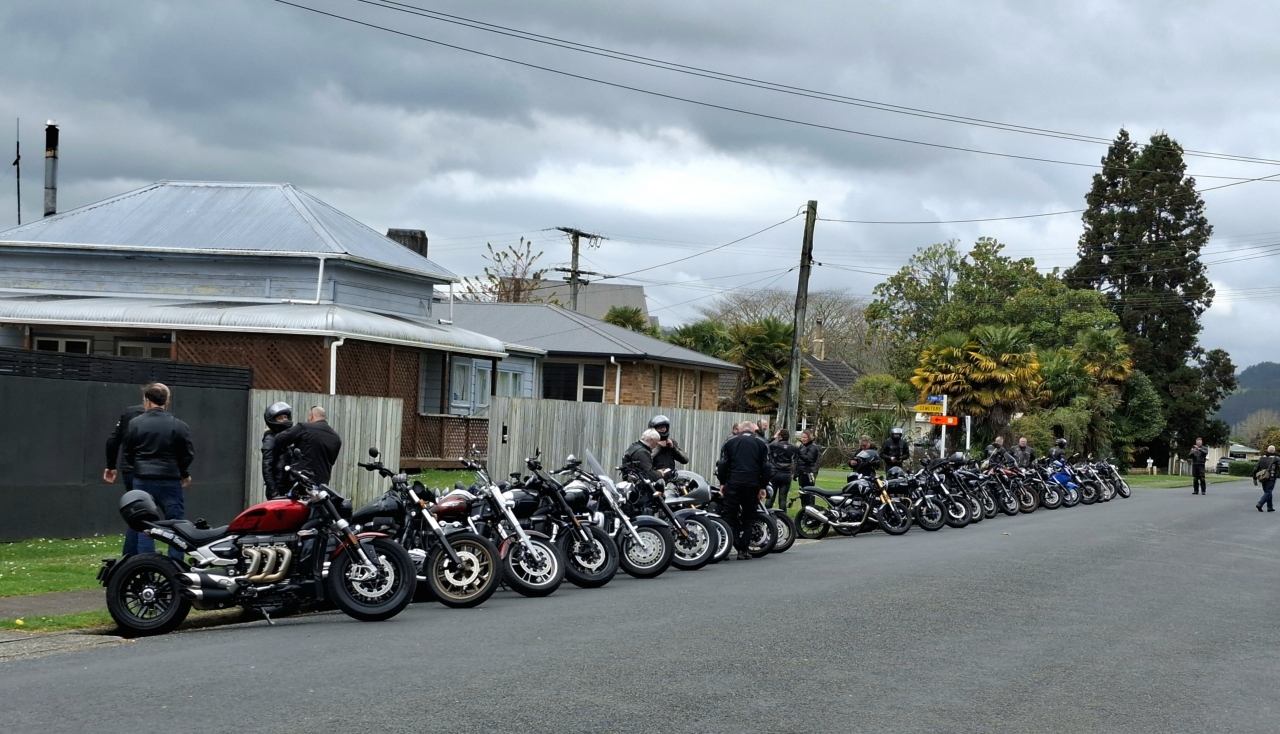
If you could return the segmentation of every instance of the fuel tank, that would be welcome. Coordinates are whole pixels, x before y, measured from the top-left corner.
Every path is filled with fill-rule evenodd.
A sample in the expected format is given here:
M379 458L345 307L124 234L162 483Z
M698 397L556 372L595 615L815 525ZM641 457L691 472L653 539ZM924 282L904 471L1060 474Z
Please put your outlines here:
M232 521L228 528L229 533L269 533L292 532L299 530L308 519L309 509L307 505L292 499L274 499L254 506L242 512Z

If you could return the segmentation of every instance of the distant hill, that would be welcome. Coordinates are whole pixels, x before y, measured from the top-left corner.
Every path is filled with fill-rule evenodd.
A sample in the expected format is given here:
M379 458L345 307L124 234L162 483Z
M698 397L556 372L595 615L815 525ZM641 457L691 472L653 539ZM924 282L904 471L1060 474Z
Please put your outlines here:
M1225 399L1217 417L1232 426L1242 421L1257 410L1268 409L1280 412L1280 364L1272 362L1262 362L1246 368L1238 374L1239 391Z

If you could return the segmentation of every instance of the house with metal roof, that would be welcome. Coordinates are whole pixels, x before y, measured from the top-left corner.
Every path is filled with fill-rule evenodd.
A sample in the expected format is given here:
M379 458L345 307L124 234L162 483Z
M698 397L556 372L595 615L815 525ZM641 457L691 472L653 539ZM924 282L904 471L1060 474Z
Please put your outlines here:
M720 374L737 374L739 366L553 305L541 303L456 302L453 306L453 325L499 338L510 350L523 347L541 350L546 356L536 365L535 394L545 399L713 410L718 409L718 389ZM466 379L459 371L457 379Z
M425 257L425 235L413 244L392 240L289 184L185 182L163 181L0 233L0 345L48 351L126 356L251 367L254 388L401 398L404 406L401 457L406 460L434 452L455 395L476 402L502 385L521 396L533 396L533 362L542 352L530 346L511 353L499 338L461 328L435 312L434 287L458 281L457 276ZM489 367L471 370L467 384L451 383L448 365L455 359ZM499 378L497 366L503 359L518 378Z

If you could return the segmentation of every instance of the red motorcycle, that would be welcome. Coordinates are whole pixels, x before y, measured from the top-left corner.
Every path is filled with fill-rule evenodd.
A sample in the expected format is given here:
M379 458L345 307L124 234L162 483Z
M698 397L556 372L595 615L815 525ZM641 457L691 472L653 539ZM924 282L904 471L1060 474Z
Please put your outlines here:
M296 484L285 497L266 501L242 512L229 525L215 528L182 520L163 520L151 495L139 489L125 493L120 500L120 513L130 528L182 550L189 560L180 561L154 553L104 560L98 578L107 590L107 609L126 637L166 634L178 627L192 609L216 609L238 606L259 611L269 620L272 613L295 611L306 603L330 600L347 615L363 621L381 621L395 616L412 601L417 583L416 568L406 549L382 532L353 533L349 523L350 503L324 484L316 484L306 473L286 467Z

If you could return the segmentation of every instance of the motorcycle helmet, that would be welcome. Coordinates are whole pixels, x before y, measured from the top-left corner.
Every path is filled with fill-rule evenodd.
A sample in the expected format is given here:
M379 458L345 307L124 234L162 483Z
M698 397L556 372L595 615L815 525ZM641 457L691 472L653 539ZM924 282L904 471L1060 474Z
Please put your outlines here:
M1065 449L1067 442L1065 438L1057 438L1055 441L1055 445L1056 447Z
M889 467L887 474L887 479L900 479L905 478L906 474L902 467L898 466Z
M894 426L891 430L891 436L898 439L902 438L904 432L902 428Z
M281 432L289 428L293 425L292 418L292 408L288 403L282 402L277 402L268 407L264 413L264 420L268 429L273 432ZM288 416L289 420L279 422L275 419L282 415Z
M958 464L963 464L967 462L967 458L964 453L960 452L955 452L950 456L948 460L953 463Z
M649 421L648 427L657 431L662 439L666 439L670 429L670 421L668 417L664 415L657 415Z

